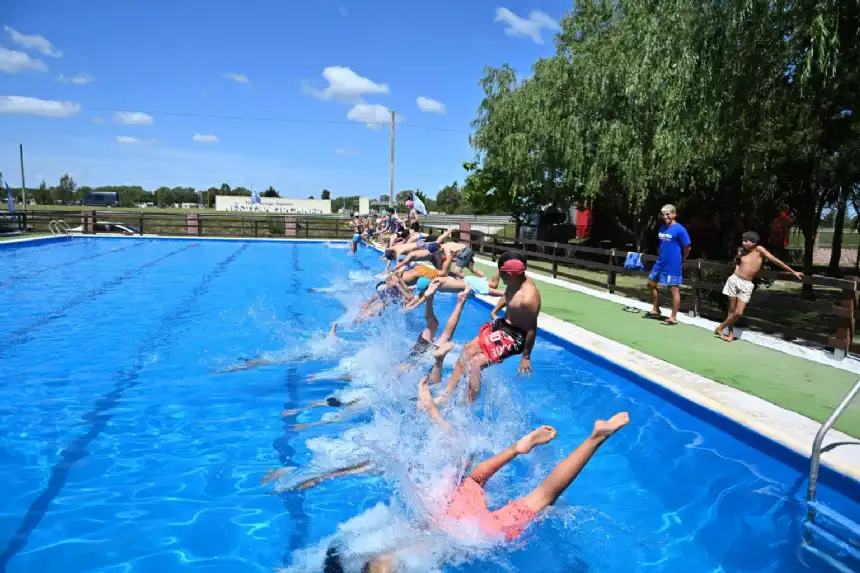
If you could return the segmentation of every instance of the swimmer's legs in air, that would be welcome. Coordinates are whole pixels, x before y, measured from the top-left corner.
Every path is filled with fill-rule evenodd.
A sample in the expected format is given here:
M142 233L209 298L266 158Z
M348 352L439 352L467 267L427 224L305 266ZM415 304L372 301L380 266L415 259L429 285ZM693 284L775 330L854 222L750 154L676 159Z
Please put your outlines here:
M452 340L459 322L464 307L471 291L468 286L457 295L457 302L454 309L448 319L445 329L436 342L437 349L434 353L434 357L435 361L430 373L429 384L438 384L442 379L442 370L445 357L454 347ZM427 303L429 307L433 305L429 297Z

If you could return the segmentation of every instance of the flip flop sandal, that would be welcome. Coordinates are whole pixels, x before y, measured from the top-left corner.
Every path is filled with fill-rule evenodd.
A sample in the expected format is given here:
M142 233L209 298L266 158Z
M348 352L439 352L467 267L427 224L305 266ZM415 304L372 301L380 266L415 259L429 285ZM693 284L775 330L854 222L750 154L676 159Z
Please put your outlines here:
M663 319L663 316L659 314L656 314L652 312L648 311L643 316L643 318L648 319L655 319L655 320L659 319Z
M675 322L671 322L667 320L665 320L661 322L661 325L670 326L675 326L679 323Z
M623 311L636 314L640 313L640 309L634 307L628 306L624 306L622 309Z

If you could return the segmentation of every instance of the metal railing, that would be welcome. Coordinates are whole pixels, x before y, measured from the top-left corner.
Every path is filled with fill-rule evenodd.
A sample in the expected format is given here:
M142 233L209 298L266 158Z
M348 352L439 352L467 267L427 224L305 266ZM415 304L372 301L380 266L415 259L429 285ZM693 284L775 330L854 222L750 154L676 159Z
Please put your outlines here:
M822 425L817 433L813 443L811 457L809 483L807 495L807 504L814 503L816 499L816 492L819 475L823 442L826 435L829 431L860 391L860 379L858 379L833 412ZM815 510L810 508L807 515L807 520L812 520L815 516Z

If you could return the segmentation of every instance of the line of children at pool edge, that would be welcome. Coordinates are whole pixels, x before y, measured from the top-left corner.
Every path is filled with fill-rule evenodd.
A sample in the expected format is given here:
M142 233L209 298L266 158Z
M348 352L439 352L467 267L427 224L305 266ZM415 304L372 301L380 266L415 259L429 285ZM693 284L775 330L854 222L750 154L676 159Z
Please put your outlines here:
M377 293L362 305L358 323L379 317L386 309L399 306L404 313L424 305L425 324L413 345L407 363L400 366L403 372L415 367L424 355L432 358L432 367L419 381L417 389L417 407L431 424L438 426L453 439L460 437L440 410L453 396L463 378L467 379L464 395L467 405L480 396L483 369L520 355L518 374L524 377L532 375L531 354L536 340L538 316L541 308L541 294L526 272L526 261L519 253L509 252L500 257L495 275L490 280L475 266L474 253L470 246L450 239L455 226L438 236L424 236L417 229L416 221L408 228L395 216L386 216L376 223L355 217L351 223L354 233L351 250L354 255L359 242L377 240L383 250L385 279L377 285ZM590 435L531 492L497 510L488 509L483 487L493 475L515 458L527 454L535 447L552 441L558 432L550 426L542 426L522 437L508 448L473 467L458 468L465 477L448 497L447 508L440 508L449 521L475 523L486 535L511 540L518 538L539 513L553 504L574 480L602 444L629 421L627 412L620 412L604 420L597 420ZM463 348L442 390L432 397L430 386L443 383L443 361L454 346L452 340L468 297L473 294L499 297L487 321ZM375 471L373 460L365 460L314 477L285 489L296 491L311 488L326 480ZM399 547L395 550L366 559L361 570L373 573L388 573L397 570L398 556L418 549L414 547ZM439 292L457 293L457 302L441 335L437 336L440 323L434 312L434 297ZM343 571L341 550L331 547L321 568L325 571ZM355 406L358 400L344 401L331 397L308 405L304 409L323 407L349 408ZM273 363L265 360L252 360L226 370L241 370ZM282 470L272 470L260 482L265 483L283 477ZM294 426L295 431L332 420ZM329 336L337 337L337 328L333 326ZM292 410L281 415L293 415L302 410ZM277 487L272 493L286 491Z

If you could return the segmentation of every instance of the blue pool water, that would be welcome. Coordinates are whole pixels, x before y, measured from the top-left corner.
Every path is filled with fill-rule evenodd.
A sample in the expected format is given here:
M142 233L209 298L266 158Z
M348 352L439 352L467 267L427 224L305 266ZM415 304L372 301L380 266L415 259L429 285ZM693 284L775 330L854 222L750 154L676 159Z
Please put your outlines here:
M357 304L374 291L372 274L382 269L377 254L365 249L352 259L342 245L259 242L74 238L63 242L0 248L0 325L0 570L12 573L39 571L134 573L273 571L274 566L320 572L319 552L335 542L361 553L387 548L391 539L422 537L408 525L422 520L420 485L433 485L451 449L465 448L482 456L505 447L526 430L545 423L558 428L558 439L513 462L488 483L488 500L497 506L530 490L587 435L595 419L628 410L632 422L602 448L556 506L515 544L461 546L434 539L436 550L405 560L411 570L558 572L723 572L728 573L830 571L800 550L806 482L802 466L766 455L721 428L654 394L630 376L562 343L540 336L533 356L534 378L516 379L516 359L486 372L483 394L473 410L454 403L445 413L469 439L453 446L430 427L411 401L419 371L403 373L395 367L421 330L422 313L392 313L353 329L349 325ZM270 468L288 468L275 488L370 457L382 473L337 478L302 492L278 492L260 480ZM324 407L284 416L280 413L334 395L347 399L361 394L371 407L342 410ZM471 300L464 311L455 342L467 342L487 318L489 308ZM856 520L860 507L824 477L820 499ZM219 370L260 355L280 361L276 365L220 374ZM453 296L440 294L435 307L443 323L453 307ZM352 382L307 377L323 372L352 374ZM335 320L341 320L341 340L327 340L324 335ZM331 423L299 428L293 426L327 420Z

